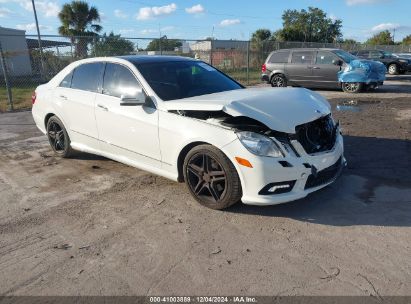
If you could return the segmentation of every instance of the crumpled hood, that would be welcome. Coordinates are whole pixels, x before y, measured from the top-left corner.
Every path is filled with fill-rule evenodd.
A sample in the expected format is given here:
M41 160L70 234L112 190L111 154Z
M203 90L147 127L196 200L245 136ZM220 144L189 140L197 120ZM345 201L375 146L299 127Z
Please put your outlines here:
M386 68L384 64L378 61L366 60L360 59L352 60L343 71L338 72L338 78L340 82L361 82L366 83L377 82L381 82L385 80Z
M241 89L192 97L178 100L164 102L165 108L169 111L173 110L202 111L223 111L232 116L245 116L261 122L271 129L277 131L289 133L295 133L295 126L312 121L329 114L331 109L329 104L326 99L317 93L303 88L251 88L249 89Z

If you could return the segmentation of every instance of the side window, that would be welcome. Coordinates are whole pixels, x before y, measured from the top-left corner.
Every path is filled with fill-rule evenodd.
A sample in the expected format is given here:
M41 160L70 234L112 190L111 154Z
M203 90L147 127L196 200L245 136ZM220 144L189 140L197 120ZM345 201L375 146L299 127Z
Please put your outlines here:
M370 57L369 56L369 52L367 51L359 51L358 54L358 56L366 58Z
M83 64L79 66L74 70L72 79L71 88L76 89L94 92L97 92L102 73L103 73L104 65L103 63L86 63L88 64Z
M286 63L288 62L289 54L291 52L287 51L281 51L273 53L269 60L269 63Z
M141 87L137 80L130 70L124 66L117 64L107 63L106 68L104 75L103 86L103 94L112 96L117 97L121 97L122 94L128 97L134 97L139 90L141 90Z
M294 51L292 54L292 56L291 63L304 64L311 64L313 61L313 52L311 51Z
M333 60L337 60L339 59L336 55L331 52L325 51L318 51L317 53L316 60L316 64L332 64L333 62Z
M61 87L69 88L71 87L73 72L72 70L68 75L66 75L64 79L63 79L59 85Z
M382 53L381 53L378 51L370 51L369 54L369 58L376 59L382 58L381 57Z

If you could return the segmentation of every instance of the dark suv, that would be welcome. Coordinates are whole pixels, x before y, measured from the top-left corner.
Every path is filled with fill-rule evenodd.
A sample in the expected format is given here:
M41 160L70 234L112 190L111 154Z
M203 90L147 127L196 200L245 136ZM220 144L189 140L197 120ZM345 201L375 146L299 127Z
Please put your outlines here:
M392 75L403 74L407 72L411 72L411 60L406 58L398 57L389 52L381 50L362 50L358 51L352 52L352 54L360 58L382 62L386 67L389 74Z
M313 48L298 48L296 49L283 49L270 53L262 67L262 75L261 79L269 83L274 87L285 87L288 85L299 86L311 88L342 88L345 92L354 93L361 92L363 89L374 88L384 83L386 69L382 63L372 61L362 60L347 52L339 49Z

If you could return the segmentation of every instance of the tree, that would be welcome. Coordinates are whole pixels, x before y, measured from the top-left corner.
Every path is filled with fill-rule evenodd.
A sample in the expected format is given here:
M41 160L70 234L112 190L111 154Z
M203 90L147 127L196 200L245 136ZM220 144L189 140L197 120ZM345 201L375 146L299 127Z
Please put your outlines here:
M392 36L389 30L385 30L378 33L373 36L366 41L366 44L375 45L393 45L394 43Z
M411 45L411 35L407 35L409 36L404 37L402 41L402 44L407 45Z
M340 42L346 44L357 44L360 42L355 41L357 40L351 39L344 39Z
M103 28L95 22L100 22L100 16L96 7L90 5L84 1L71 1L73 2L64 4L59 14L59 18L62 24L58 29L59 34L70 37L72 43L75 44L75 57L87 57L87 46L98 34Z
M313 7L309 7L307 12L304 8L300 11L296 10L287 10L282 14L283 24L283 28L275 33L274 35L278 40L287 41L321 42L333 42L341 38L342 34L341 35L342 20L334 20L328 17L324 11L318 8Z
M105 34L99 38L95 44L93 44L91 51L94 56L115 56L126 55L132 53L135 49L134 44L130 41L123 38L119 35L115 35L112 31L109 35Z
M148 51L159 51L160 49L163 51L174 51L175 48L179 47L183 46L182 45L181 41L174 39L168 39L166 35L165 35L158 39L153 39L148 45L146 49ZM160 40L161 42L161 49L160 46Z
M251 48L254 49L260 49L266 45L268 41L273 41L276 39L275 38L269 29L260 28L262 29L258 29L252 34L251 39Z

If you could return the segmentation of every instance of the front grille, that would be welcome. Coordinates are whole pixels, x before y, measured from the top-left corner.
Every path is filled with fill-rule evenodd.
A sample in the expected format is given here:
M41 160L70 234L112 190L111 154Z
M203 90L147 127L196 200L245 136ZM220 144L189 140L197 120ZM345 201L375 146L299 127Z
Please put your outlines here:
M305 189L307 189L320 186L328 183L332 181L339 173L342 168L343 164L342 163L342 158L340 157L336 163L322 170L317 172L314 174L310 174L305 185Z
M305 150L307 154L311 154L331 150L335 144L337 131L338 127L338 123L335 125L331 115L327 115L316 120L305 124L300 125L296 127L296 138Z

